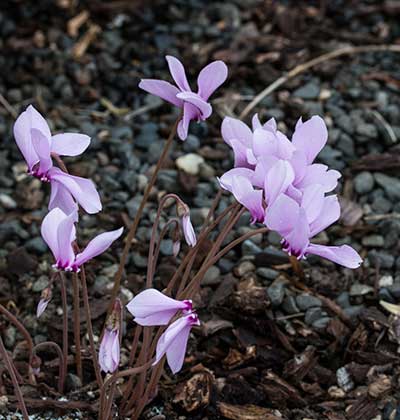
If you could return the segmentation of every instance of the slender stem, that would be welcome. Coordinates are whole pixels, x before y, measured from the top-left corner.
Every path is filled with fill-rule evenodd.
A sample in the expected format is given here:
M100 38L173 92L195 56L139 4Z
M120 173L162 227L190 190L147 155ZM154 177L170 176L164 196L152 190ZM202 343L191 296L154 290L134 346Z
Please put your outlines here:
M101 388L103 384L103 380L102 378L95 346L94 339L93 329L91 320L91 316L87 285L85 271L83 264L81 267L81 279L82 293L83 299L86 318L87 331L88 333L90 348L92 356L92 360L98 385Z
M74 330L75 352L75 356L77 372L77 375L80 379L82 383L83 380L82 366L81 351L81 341L80 318L80 304L79 287L79 283L78 274L74 272L73 277L73 293L74 315Z
M24 420L29 420L29 415L27 411L22 392L19 386L18 381L14 369L13 363L8 354L2 339L0 335L0 348L1 358L5 363L6 367L8 371L13 384L14 390L21 410L24 418Z
M55 342L47 341L48 342L43 342L36 345L33 349L33 356L38 351L45 348L53 348L56 352L59 358L59 372L58 389L59 393L63 393L63 386L66 374L64 370L64 360L62 351L60 347Z
M1 304L0 305L0 313L4 315L20 332L24 337L27 342L28 346L29 355L31 356L32 354L32 350L34 346L33 341L28 331L27 330L19 320L9 311Z
M164 148L149 182L144 192L143 198L139 207L127 236L123 252L121 256L119 267L114 279L114 285L108 309L108 313L110 313L113 307L116 298L119 292L122 275L131 245L136 233L142 213L151 191L156 181L158 173L167 155L176 133L178 124L181 118L181 114L175 122L168 138L164 146Z
M60 282L61 294L62 305L63 315L63 339L62 343L63 355L63 372L67 373L68 349L68 317L67 298L66 283L64 273L61 271L59 271ZM63 388L64 388L65 383L64 381Z

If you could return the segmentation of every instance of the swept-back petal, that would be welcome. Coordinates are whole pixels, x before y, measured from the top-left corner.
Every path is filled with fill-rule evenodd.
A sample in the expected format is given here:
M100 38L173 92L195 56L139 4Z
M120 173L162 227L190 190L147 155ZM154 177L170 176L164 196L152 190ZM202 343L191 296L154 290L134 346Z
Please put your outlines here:
M68 189L66 188L60 183L52 179L50 183L51 187L51 191L49 203L48 208L50 210L57 208L61 209L65 214L70 214L75 211L76 217L75 223L78 221L78 206Z
M122 234L124 228L121 228L116 230L102 233L98 235L90 241L84 250L76 256L74 264L77 268L89 260L99 255L107 250L115 240L119 238Z
M347 245L337 246L327 246L314 244L310 244L307 249L307 253L317 255L330 260L345 267L354 269L359 267L363 261L359 254L351 247Z
M323 164L313 164L307 166L303 177L300 181L295 184L298 189L304 189L308 186L314 184L321 184L324 188L324 192L329 192L333 190L337 186L338 180L341 176L339 172L335 170L328 170L327 166Z
M263 205L263 194L262 190L255 190L252 185L248 178L238 176L233 178L232 183L232 192L238 202L248 209L251 215L252 219L252 223L258 222L262 222L264 218L265 213Z
M29 170L31 170L35 164L40 160L34 148L32 143L30 129L31 131L31 118L30 114L27 110L20 114L20 115L15 122L13 129L14 135L17 145L21 152L24 158L28 165Z
M252 141L252 132L248 126L243 122L241 120L229 117L224 117L221 127L221 133L224 141L229 145L231 145L231 140L235 139L247 147L251 147Z
M286 243L285 247L289 254L297 257L298 258L302 258L306 251L309 244L310 230L306 215L304 209L300 207L298 220L296 222L293 230L289 234L285 236Z
M212 112L212 108L210 104L202 99L199 95L192 92L182 92L177 94L177 97L185 102L188 102L194 106L199 110L202 119L206 119L210 116Z
M183 64L176 58L172 56L167 55L166 57L171 75L177 85L181 91L189 91L190 93L191 89L189 83L188 83L185 71Z
M58 260L59 256L58 235L57 234L59 225L67 216L62 210L58 208L53 208L44 218L41 225L41 235L44 240L49 247L53 254L55 259Z
M228 171L221 176L218 180L222 188L231 192L232 192L233 179L239 176L239 177L243 177L247 178L251 183L254 175L254 171L250 169L238 167L239 168L234 168Z
M308 223L311 224L319 217L324 206L324 191L323 187L319 184L314 184L304 189L301 203L301 207L305 210L307 217Z
M254 173L252 180L253 185L263 189L265 185L265 180L267 175L270 170L279 160L276 156L271 155L269 156L262 156L257 158L257 162L255 166Z
M32 143L36 153L39 158L39 172L42 174L46 174L47 172L53 165L50 153L50 139L44 135L41 131L35 128L31 128L31 135Z
M191 104L192 103L185 102L183 106L183 114L182 118L179 123L178 126L177 130L179 138L183 141L187 139L189 125L191 120L197 119L198 115L198 108Z
M311 164L315 158L325 145L328 137L328 133L326 125L323 119L318 116L314 116L310 119L303 123L299 120L292 138L293 145L298 149L303 150L306 155L308 164Z
M281 194L274 202L271 206L267 207L266 214L265 223L268 228L277 232L284 237L290 233L294 229L296 224L299 219L300 206L296 201L284 194Z
M180 108L184 107L183 106L183 101L175 96L181 91L177 87L166 81L153 79L142 79L139 84L139 88L151 94L155 95Z
M338 199L336 195L332 195L324 198L323 205L319 215L310 225L310 237L314 236L323 230L339 219L340 215L340 205Z
M254 131L259 128L262 128L262 125L259 118L258 114L257 113L253 115L252 120L252 127L253 131Z
M198 93L203 99L207 101L208 99L218 87L224 83L228 75L228 70L226 64L222 61L214 61L203 68L200 72L197 80L198 88Z
M182 218L182 225L184 236L186 241L189 246L193 247L195 246L197 242L197 238L195 232L195 231L191 222L190 216L189 214L185 214Z
M70 175L60 170L59 168L53 167L49 172L51 181L52 179L62 184L87 213L92 214L99 212L102 208L102 207L99 195L93 182L87 179Z
M76 238L76 232L74 224L77 216L73 213L69 214L58 224L57 235L59 260L58 262L64 267L71 268L75 258L75 253L73 248L72 243Z
M61 133L56 135L52 136L51 141L51 152L57 153L58 155L67 156L78 156L86 150L90 143L90 137L86 135L78 133Z
M265 193L265 197L267 205L271 205L276 199L279 195L285 192L294 179L294 172L289 162L284 160L278 160L267 173L266 175L264 187Z
M179 301L167 296L155 289L151 288L143 291L134 297L126 306L129 312L135 317L135 321L141 325L166 325L179 310L183 310L188 308L188 303L184 301Z

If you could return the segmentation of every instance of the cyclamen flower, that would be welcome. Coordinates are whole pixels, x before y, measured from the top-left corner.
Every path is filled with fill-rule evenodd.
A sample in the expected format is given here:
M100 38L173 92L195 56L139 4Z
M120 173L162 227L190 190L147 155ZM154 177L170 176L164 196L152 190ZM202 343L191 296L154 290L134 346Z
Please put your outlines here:
M76 232L74 222L76 219L76 215L74 211L67 216L60 208L55 208L48 213L43 220L41 227L41 235L51 250L56 260L55 267L62 270L79 272L80 266L108 249L112 243L122 235L123 228L100 234L91 240L86 247L81 253L75 254L73 243L76 238Z
M160 292L154 289L147 289L139 294L127 305L127 309L133 314L135 322L143 326L150 326L167 325L178 311L182 311L183 316L174 321L165 331L161 336L157 344L156 351L156 358L153 365L157 364L166 354L168 364L172 372L176 373L182 368L188 340L191 328L195 325L201 325L198 316L193 312L192 303L190 300L179 301L166 296Z
M121 304L119 299L117 299L114 305L114 307L107 321L104 333L99 350L99 364L102 371L112 373L118 368L120 360L120 337L121 315Z
M49 205L49 210L58 207L68 214L77 209L77 203L81 205L88 214L98 213L102 208L99 195L92 181L80 177L69 175L53 165L52 154L64 156L77 156L84 152L90 143L90 138L86 135L75 133L67 133L52 135L45 119L31 104L17 119L14 125L14 136L17 144L27 163L29 173L44 182L51 182L51 195Z
M183 115L181 120L178 125L178 135L181 140L187 139L189 125L191 120L204 121L212 114L212 108L208 101L209 98L217 88L225 82L228 74L227 67L222 61L214 61L200 71L197 81L198 89L197 93L192 91L186 77L185 69L180 61L176 58L172 56L166 56L171 75L175 82L176 86L168 82L162 80L148 79L144 79L139 83L139 87L147 92L158 96L183 110Z
M151 288L143 291L137 295L127 304L127 308L134 317L134 321L140 325L144 326L167 325L179 310L183 311L186 313L192 311L192 302L188 300L179 301L167 296L155 289Z
M308 254L314 254L323 257L348 268L358 268L363 261L356 251L348 245L336 246L329 246L314 244L310 243L310 239L336 221L340 215L340 206L336 195L324 197L323 187L319 185L315 185L307 188L305 191L300 205L293 199L282 193L267 210L266 217L266 223L267 227L278 232L283 238L282 244L285 251L299 259L303 258Z
M51 288L47 287L42 291L40 300L37 306L36 316L38 318L43 314L47 307L52 297L52 293Z

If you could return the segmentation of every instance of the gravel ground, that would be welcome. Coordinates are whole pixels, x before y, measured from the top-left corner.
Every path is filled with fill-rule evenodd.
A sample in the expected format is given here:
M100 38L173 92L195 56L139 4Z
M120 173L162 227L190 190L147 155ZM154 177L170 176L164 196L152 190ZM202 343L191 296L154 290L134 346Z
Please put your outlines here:
M315 2L242 0L238 1L153 1L109 1L40 0L35 2L6 1L0 8L0 92L4 100L0 104L0 301L20 317L36 342L61 338L60 300L57 293L39 322L34 315L40 293L49 282L51 258L39 231L48 198L48 188L26 175L21 156L14 143L11 129L16 115L31 102L43 113L54 131L77 131L90 135L93 142L83 157L66 160L71 173L95 180L104 203L102 214L80 218L80 237L83 243L100 229L112 229L124 224L136 213L147 181L178 111L137 89L140 77L169 78L164 56L169 53L183 59L190 79L211 59L224 59L229 67L229 78L214 99L214 115L206 123L192 124L187 142L176 141L166 167L161 171L128 262L122 293L126 301L142 288L150 230L160 192L177 192L190 206L194 224L200 226L219 187L215 177L232 166L232 154L218 134L222 116L237 115L254 96L292 67L327 51L347 45L392 44L400 42L400 6L394 1ZM203 321L190 346L191 361L177 378L177 388L165 382L143 418L150 419L291 419L400 419L398 345L400 341L395 318L379 305L379 299L396 305L400 299L400 175L400 54L385 52L367 52L329 60L293 79L267 97L254 109L262 120L275 116L281 129L289 135L298 118L319 114L329 127L329 143L319 156L320 161L344 173L338 189L343 210L341 222L319 236L318 243L351 244L365 258L362 268L352 271L311 256L303 265L305 278L300 281L293 274L275 233L250 239L234 250L208 271L196 303ZM90 265L88 272L96 331L100 328L122 245L122 240ZM172 239L163 241L156 286L163 287L177 264L172 255ZM0 329L9 350L22 340L14 328L0 319ZM70 398L91 401L74 374L69 375ZM178 158L193 159L202 156L202 164L191 165L195 174L186 174L175 165ZM250 229L248 214L244 215L230 235L231 240ZM89 14L79 28L72 19L84 10ZM133 324L126 319L126 345L130 340ZM219 212L233 200L228 194L222 198ZM82 53L86 37L97 33ZM122 364L127 363L127 346L123 347ZM51 370L42 377L51 385ZM196 384L204 391L200 396L193 391ZM84 362L90 378L90 360Z

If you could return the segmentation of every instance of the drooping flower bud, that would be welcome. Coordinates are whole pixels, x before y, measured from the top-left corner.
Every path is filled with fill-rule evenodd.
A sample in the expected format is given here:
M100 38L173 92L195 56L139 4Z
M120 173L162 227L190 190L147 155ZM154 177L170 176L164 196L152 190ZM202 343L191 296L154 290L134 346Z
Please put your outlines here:
M50 287L46 287L41 293L41 297L37 306L37 310L36 315L38 319L43 313L46 309L48 304L50 301L52 297L52 292Z

